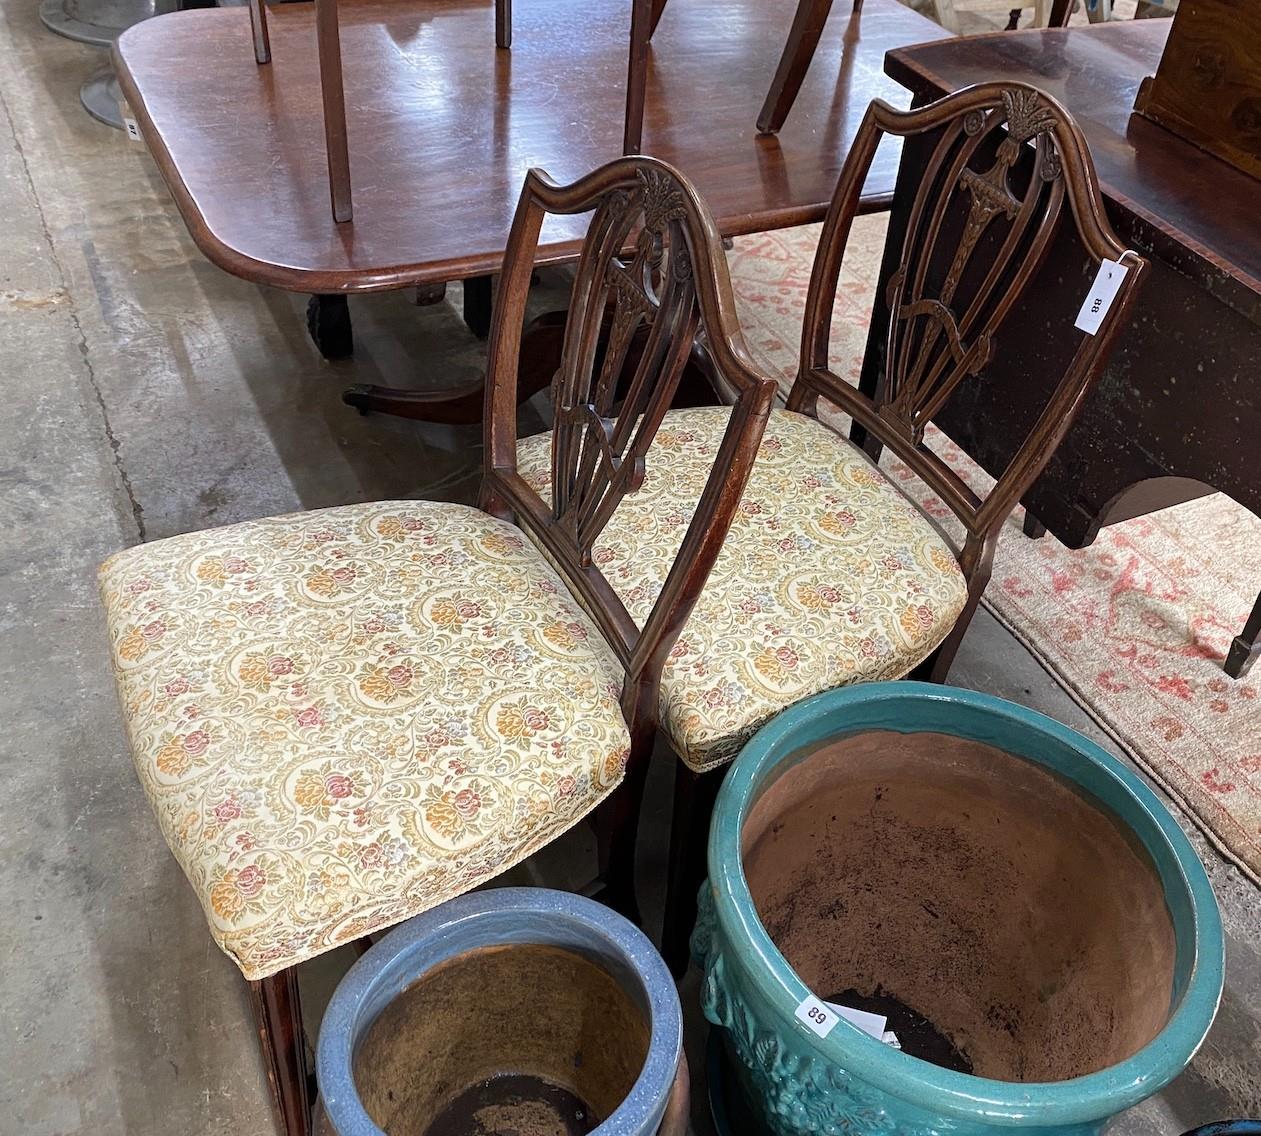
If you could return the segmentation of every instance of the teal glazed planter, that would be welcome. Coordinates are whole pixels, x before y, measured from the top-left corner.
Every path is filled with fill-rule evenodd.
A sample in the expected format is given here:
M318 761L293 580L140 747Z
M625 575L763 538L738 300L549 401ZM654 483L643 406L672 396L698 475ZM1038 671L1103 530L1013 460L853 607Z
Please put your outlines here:
M588 898L540 888L506 888L465 894L395 928L357 961L336 989L321 1025L316 1056L320 1101L315 1128L317 1136L486 1136L501 1131L526 1136L685 1136L689 1097L681 1009L668 968L645 935L617 913Z
M928 684L896 681L831 691L800 703L757 732L733 764L716 803L692 955L704 971L702 1002L707 1020L724 1030L728 1059L743 1094L779 1136L873 1134L980 1136L1014 1128L1030 1134L1091 1134L1177 1077L1197 1051L1214 1019L1223 984L1223 934L1215 898L1197 855L1168 811L1142 781L1094 743L1052 719L991 696ZM820 1038L796 1014L811 995L831 1002L883 996L927 1019L959 1063L924 1049L926 1060L884 1044L842 1019Z

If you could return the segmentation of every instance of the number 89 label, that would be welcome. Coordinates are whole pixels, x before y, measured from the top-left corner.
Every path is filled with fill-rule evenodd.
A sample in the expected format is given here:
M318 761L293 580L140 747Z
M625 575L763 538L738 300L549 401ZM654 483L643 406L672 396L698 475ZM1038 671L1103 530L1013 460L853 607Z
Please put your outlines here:
M812 995L802 1001L797 1008L795 1016L820 1038L825 1038L832 1030L839 1019L837 1015L818 999Z

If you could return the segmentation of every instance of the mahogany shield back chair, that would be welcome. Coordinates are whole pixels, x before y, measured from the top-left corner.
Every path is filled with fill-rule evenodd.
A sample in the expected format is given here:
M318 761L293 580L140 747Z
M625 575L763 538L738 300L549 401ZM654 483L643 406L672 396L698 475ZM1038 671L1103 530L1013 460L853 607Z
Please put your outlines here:
M704 590L664 665L659 710L662 731L678 754L664 951L676 971L685 965L697 889L703 877L708 819L724 766L763 722L807 696L852 683L919 675L942 679L986 584L1001 523L1050 457L1100 374L1107 352L1124 323L1145 263L1119 243L1106 223L1090 156L1081 134L1061 106L1029 87L992 84L958 93L917 111L902 114L877 101L869 110L844 166L824 227L810 283L799 370L786 409L772 411L740 506ZM1074 312L1048 333L1061 377L1013 462L983 501L923 444L928 421L949 401L983 383L992 354L1028 351L1049 317L1036 309L1038 271L1054 241L1067 241L1080 258L1083 298L1104 260L1125 268L1115 299L1095 334L1074 329ZM909 235L886 248L892 320L884 384L873 399L864 398L829 369L828 333L843 249L875 149L886 133L933 148L928 177L909 189ZM711 450L726 425L722 407L675 409L665 416L648 461L661 451L660 476L623 502L593 547L592 556L637 620L650 608L686 524ZM868 430L872 451L880 441L944 500L965 534L956 544L879 470L867 452L818 419L819 402L836 406ZM521 443L520 469L533 484L546 485L551 475L546 438Z
M529 173L511 231L493 326L487 387L484 510L425 500L369 503L266 519L157 541L116 554L101 569L101 585L124 716L139 777L162 831L203 906L212 935L248 979L280 1129L287 1136L309 1133L311 1099L296 974L298 964L342 943L351 943L492 879L591 813L608 897L632 913L633 816L651 740L659 671L704 584L740 498L774 395L774 382L751 369L738 334L719 236L695 190L669 166L642 157L616 161L566 188ZM670 455L649 451L697 333L702 331L737 398L714 445L684 538L645 619L634 622L592 551L609 517ZM552 391L557 423L549 462L561 491L546 503L515 472L516 371L525 302L541 224L548 213L580 214L595 210L580 257L564 358ZM624 376L619 334L596 367L596 336L610 305L615 328L649 327L647 347Z

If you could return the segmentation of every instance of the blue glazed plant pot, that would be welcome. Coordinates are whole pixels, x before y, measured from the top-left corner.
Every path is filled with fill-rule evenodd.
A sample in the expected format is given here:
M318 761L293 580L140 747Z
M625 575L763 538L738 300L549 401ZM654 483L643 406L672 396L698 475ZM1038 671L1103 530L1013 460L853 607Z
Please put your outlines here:
M316 1050L322 1109L316 1131L341 1136L471 1136L500 1131L610 1136L683 1136L688 1100L680 1005L667 968L647 938L624 918L590 899L544 889L514 888L471 893L402 924L370 949L340 982L324 1017Z
M1216 903L1201 863L1174 819L1140 779L1086 738L1049 718L990 696L927 684L900 682L846 688L803 701L761 729L737 758L718 797L708 849L709 872L691 950L704 971L702 1002L708 1021L722 1028L737 1082L772 1131L783 1135L848 1133L981 1136L1009 1128L1037 1134L1096 1134L1111 1117L1159 1090L1184 1068L1206 1036L1223 988L1223 936ZM901 1051L830 1013L827 1002L887 1015Z

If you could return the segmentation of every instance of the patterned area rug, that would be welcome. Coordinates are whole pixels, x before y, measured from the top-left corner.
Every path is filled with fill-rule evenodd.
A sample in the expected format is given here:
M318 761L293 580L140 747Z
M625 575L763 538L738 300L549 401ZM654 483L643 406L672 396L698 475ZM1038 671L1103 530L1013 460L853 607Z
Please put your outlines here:
M1220 668L1231 639L1240 631L1261 585L1261 521L1220 494L1107 528L1089 549L1070 551L1050 536L1036 541L1023 537L1019 512L1007 523L985 601L986 605L1144 769L1190 810L1217 846L1261 884L1261 665L1243 682L1230 679ZM818 226L738 238L729 256L740 314L751 349L783 377L785 391L796 366L802 314ZM846 254L833 325L833 369L856 382L884 236L884 217L859 218ZM986 476L939 434L933 447L980 490ZM892 465L889 472L938 517L946 511L907 471Z

